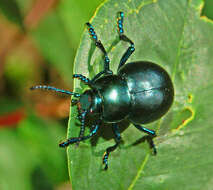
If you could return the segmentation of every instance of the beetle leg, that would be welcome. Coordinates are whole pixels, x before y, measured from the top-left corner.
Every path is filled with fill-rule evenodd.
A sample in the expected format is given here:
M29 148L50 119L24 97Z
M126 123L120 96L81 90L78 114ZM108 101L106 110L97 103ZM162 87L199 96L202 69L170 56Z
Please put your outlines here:
M117 21L117 27L119 35L120 40L130 43L130 46L129 47L123 55L121 59L119 64L118 69L119 71L119 68L123 65L124 65L127 60L135 50L134 45L134 43L124 34L123 23L124 13L122 12L118 12Z
M108 168L108 159L110 152L114 151L118 146L120 144L121 140L121 136L119 130L118 124L117 123L113 123L112 125L112 129L115 136L115 138L116 144L107 148L103 156L103 164L105 164L104 170L107 170Z
M73 78L76 78L83 82L85 82L83 83L87 85L92 88L93 88L93 81L81 74L75 74L74 73Z
M99 72L99 73L95 75L91 81L92 84L95 80L96 80L103 74L106 72L104 71L103 71Z
M92 137L97 134L97 132L101 123L99 120L93 127L93 128L89 135L81 137L75 137L67 139L66 141L59 144L59 147L65 148L66 147L70 145L68 144L73 144L78 142L83 141Z
M112 74L112 72L109 67L109 65L110 61L106 51L101 41L99 40L98 39L98 38L94 30L94 28L89 22L87 23L86 24L88 28L89 34L94 42L95 42L96 47L97 47L101 50L104 55L104 73L108 74Z
M80 113L80 119L81 125L80 129L79 138L82 138L84 136L85 126L85 119L87 111L82 111L84 112ZM77 142L76 143L77 147L78 146L80 142L81 141Z
M152 154L155 155L157 154L157 150L155 145L153 141L153 139L154 137L149 135L145 137L148 143L149 143L150 149L154 150L153 151Z
M154 138L156 136L156 132L153 130L151 130L147 128L143 127L139 125L134 124L135 127L141 131L142 131L148 134L149 135L153 136Z
M151 130L149 129L136 124L134 124L135 127L141 131L142 131L147 134L149 135L145 137L150 146L151 149L153 149L153 154L156 155L157 153L156 147L153 141L153 138L156 137L156 132L153 130Z
M75 74L74 73L73 78L76 78L80 80L86 84L89 85L90 83L90 79L86 77L81 74Z

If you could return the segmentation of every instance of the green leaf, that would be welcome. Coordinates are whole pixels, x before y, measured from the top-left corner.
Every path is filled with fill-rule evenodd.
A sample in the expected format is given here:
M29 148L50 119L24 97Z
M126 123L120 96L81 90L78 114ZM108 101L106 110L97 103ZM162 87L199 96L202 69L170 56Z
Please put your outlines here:
M121 11L125 13L124 24L125 33L135 44L136 51L127 62L145 60L157 63L166 69L171 76L175 87L175 100L168 114L159 120L146 126L157 131L158 136L154 139L158 150L158 156L151 156L147 143L131 145L145 134L139 134L137 129L130 125L127 129L123 130L122 136L124 144L109 156L109 171L102 171L102 155L107 147L114 144L113 135L108 133L111 129L107 126L103 126L99 136L92 141L82 142L78 148L71 145L68 149L68 160L70 176L73 189L111 189L115 190L126 189L130 190L153 189L191 189L196 190L212 188L213 167L212 152L213 147L212 138L213 131L212 120L213 109L212 102L213 91L212 84L213 66L212 62L213 58L213 25L212 21L199 16L204 3L200 0L181 0L177 1L157 0L121 0L117 1L109 0L100 6L91 21L99 38L107 49L111 61L110 67L115 72L121 57L130 44L123 42L117 43L118 37L116 30L116 12ZM85 30L75 61L74 72L83 74L91 78L103 68L103 63L100 50L96 49ZM68 137L78 136L79 132L75 119L76 109L74 106L71 110L70 120L68 128ZM83 91L82 85L75 81L76 91ZM128 123L123 122L121 126L127 127Z
M64 22L64 26L72 42L72 44L76 50L79 44L80 38L84 28L84 25L92 15L95 9L102 0L92 0L88 1L82 0L75 1L77 0L71 0L67 1L61 1L59 5L58 10L61 20Z
M28 112L28 117L19 124L16 129L1 129L0 134L0 149L1 147L0 156L0 188L5 190L10 189L22 190L29 189L35 189L39 186L37 189L52 189L54 185L61 183L67 180L66 163L65 155L62 150L59 149L57 142L63 137L64 133L61 126L57 122L44 121L33 115ZM47 184L51 188L44 188Z
M72 46L68 35L64 27L64 24L61 19L57 11L49 13L46 18L40 22L38 27L31 31L31 34L36 45L37 45L38 49L40 49L43 54L43 55L49 62L51 64L61 73L63 73L62 77L71 83L72 79L72 67L73 63L72 62L73 57Z
M38 27L33 30L31 34L38 48L43 54L43 55L49 62L51 64L59 71L64 79L70 83L74 81L72 79L73 69L73 63L75 52L77 48L79 43L80 35L82 33L84 24L90 17L92 15L91 12L97 5L97 0L95 2L94 0L86 2L83 0L76 1L72 0L67 1L60 1L59 6L53 11L48 14L40 23Z
M213 19L213 1L211 0L205 0L205 4L202 11L203 15L207 16L208 18Z

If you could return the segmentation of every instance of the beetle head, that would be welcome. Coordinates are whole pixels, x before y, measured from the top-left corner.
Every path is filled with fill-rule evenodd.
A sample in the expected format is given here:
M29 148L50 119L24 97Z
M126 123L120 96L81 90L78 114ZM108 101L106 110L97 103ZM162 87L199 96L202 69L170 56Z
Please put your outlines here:
M95 115L100 114L102 109L101 110L102 99L100 97L98 92L94 90L86 90L80 97L79 101L77 102L77 106L79 113L86 111L88 113Z

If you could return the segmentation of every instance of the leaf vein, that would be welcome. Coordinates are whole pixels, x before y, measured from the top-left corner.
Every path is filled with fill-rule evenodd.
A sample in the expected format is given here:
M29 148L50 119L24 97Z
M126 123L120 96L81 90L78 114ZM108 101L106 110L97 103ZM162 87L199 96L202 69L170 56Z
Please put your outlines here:
M150 154L147 154L145 158L141 164L141 166L138 171L137 174L130 185L128 189L128 190L132 190L135 185L137 181L140 176L140 175L142 172L149 158Z
M174 67L172 74L172 78L171 76L173 83L175 79L176 70L180 61L181 48L183 44L184 31L186 23L188 12L189 5L190 1L188 0L188 1L185 14L184 16L183 25L181 32L180 40L179 42L177 54L176 59L174 66Z

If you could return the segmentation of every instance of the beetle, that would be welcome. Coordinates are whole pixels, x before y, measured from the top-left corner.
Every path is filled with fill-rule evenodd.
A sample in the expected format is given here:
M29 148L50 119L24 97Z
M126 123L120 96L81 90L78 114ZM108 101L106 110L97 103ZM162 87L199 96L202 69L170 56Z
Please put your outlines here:
M74 74L73 77L80 80L89 86L89 90L84 91L82 94L56 88L51 86L39 85L31 87L31 90L38 89L45 89L67 94L76 98L72 100L73 105L77 105L79 115L78 118L80 120L81 124L79 136L70 138L58 145L61 147L66 147L71 144L78 143L96 135L102 123L106 123L111 124L113 132L115 136L115 145L108 147L105 152L103 158L104 169L108 170L108 158L110 153L116 149L121 141L121 135L119 131L118 123L125 119L129 120L137 129L148 134L146 138L153 150L153 154L157 153L156 148L153 142L153 138L156 137L156 131L141 126L141 124L146 124L154 121L162 117L169 109L173 103L174 95L174 90L172 82L167 72L160 66L154 63L147 61L141 61L126 63L128 59L135 50L134 44L124 33L123 25L124 13L122 12L118 12L117 19L117 29L120 40L129 43L129 47L122 56L117 70L117 74L114 74L110 69L110 60L102 43L97 36L93 26L89 23L86 23L91 38L94 42L96 47L103 53L104 63L104 69L93 77L91 80L88 78L80 74ZM97 117L89 135L84 136L85 126L85 120L88 115L93 115Z

